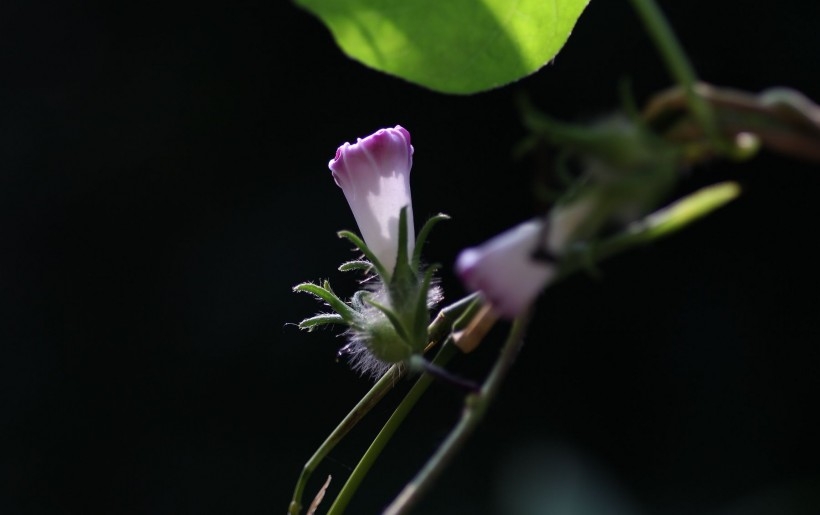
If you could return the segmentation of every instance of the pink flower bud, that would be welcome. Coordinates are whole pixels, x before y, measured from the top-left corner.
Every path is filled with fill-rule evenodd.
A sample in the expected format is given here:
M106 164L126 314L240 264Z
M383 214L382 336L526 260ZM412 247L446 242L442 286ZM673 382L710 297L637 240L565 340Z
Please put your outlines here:
M396 264L398 245L398 235L399 215L401 208L407 206L408 255L412 254L415 239L411 196L409 180L412 163L413 148L409 132L398 124L395 128L381 129L364 139L359 138L355 144L345 143L339 147L333 160L328 164L337 185L341 187L353 213L363 239L373 253L386 269L392 272Z
M534 301L540 292L555 276L555 265L533 257L540 245L543 245L543 220L534 219L521 224L496 236L479 246L463 250L459 255L456 262L456 271L467 288L472 291L480 291L485 299L499 316L510 319L522 314Z

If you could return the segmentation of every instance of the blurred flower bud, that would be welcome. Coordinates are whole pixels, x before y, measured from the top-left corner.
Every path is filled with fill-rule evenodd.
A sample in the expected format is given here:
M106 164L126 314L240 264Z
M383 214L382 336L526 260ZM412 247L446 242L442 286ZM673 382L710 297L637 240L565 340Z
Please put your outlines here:
M463 250L459 255L456 262L456 272L467 288L472 291L479 291L497 314L505 318L514 318L523 312L536 298L540 292L553 278L556 272L554 263L536 258L536 252L544 243L543 221L535 219L525 222L496 236L479 246Z

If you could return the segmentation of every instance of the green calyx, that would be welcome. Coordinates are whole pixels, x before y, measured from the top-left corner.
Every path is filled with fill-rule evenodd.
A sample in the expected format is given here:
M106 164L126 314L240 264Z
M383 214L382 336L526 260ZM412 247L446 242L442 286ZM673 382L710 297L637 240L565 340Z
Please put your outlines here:
M349 231L339 231L339 237L349 240L364 255L364 259L349 261L339 267L340 271L358 271L368 274L376 274L382 283L371 289L358 291L347 301L341 300L332 290L327 280L321 285L310 283L303 283L294 287L294 291L309 293L331 308L334 313L322 313L305 319L298 325L302 329L310 331L321 325L333 324L347 326L357 340L362 342L375 357L386 363L403 362L413 355L422 353L428 341L428 327L430 319L428 302L437 265L421 267L421 251L434 225L443 220L449 219L448 215L439 214L430 218L419 232L412 255L408 252L407 207L401 209L399 216L398 250L396 262L390 271L376 257L361 238Z
M387 317L395 321L397 333L404 335L405 341L414 352L419 353L423 350L428 340L427 327L429 320L429 312L427 304L433 274L438 267L435 265L422 269L420 262L421 252L433 226L440 221L450 218L446 215L440 214L430 218L424 225L417 238L412 256L408 255L406 222L407 208L403 207L400 212L399 218L398 253L392 276L385 280L392 314ZM383 311L386 307L380 307Z
M388 317L384 317L375 320L368 324L367 329L367 344L370 351L380 360L387 363L394 363L401 362L409 358L413 354L413 350L397 332L395 322Z

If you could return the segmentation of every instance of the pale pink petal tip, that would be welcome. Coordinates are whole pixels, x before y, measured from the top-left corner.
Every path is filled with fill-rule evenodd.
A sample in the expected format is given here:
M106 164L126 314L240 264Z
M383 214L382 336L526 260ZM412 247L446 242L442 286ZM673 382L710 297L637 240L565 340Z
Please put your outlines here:
M364 138L358 138L355 144L345 143L338 148L334 157L328 164L335 182L343 191L353 213L363 239L382 264L390 270L394 267L398 249L398 225L399 213L402 208L407 207L408 254L412 252L415 237L412 210L412 202L409 180L414 149L411 144L410 132L398 125L394 128L381 129Z

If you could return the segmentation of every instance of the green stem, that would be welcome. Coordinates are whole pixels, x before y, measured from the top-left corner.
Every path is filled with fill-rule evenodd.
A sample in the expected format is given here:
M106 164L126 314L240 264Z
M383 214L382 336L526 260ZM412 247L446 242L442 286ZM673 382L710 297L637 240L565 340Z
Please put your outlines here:
M590 263L597 263L640 245L650 243L680 230L701 218L713 212L736 198L740 193L740 187L734 182L729 181L704 187L656 211L642 219L630 225L622 231L586 249L572 252L562 260L556 282L582 269L588 269Z
M329 515L338 515L343 513L360 484L386 445L420 398L433 381L433 377L428 374L422 374L388 420L362 457L344 485L327 513ZM444 366L456 353L456 348L447 340L432 361L435 366Z
M324 441L305 464L297 482L288 511L289 515L298 515L302 507L302 497L308 481L312 473L329 453L346 435L386 394L406 372L406 367L392 366L346 416ZM457 301L441 310L428 328L429 340L429 347L441 341L449 334L454 323L461 319L467 309L474 305L477 301L478 295L472 294Z
M305 464L298 480L289 509L289 515L297 515L301 510L301 498L309 477L323 459L370 410L374 406L378 403L400 378L404 375L404 370L400 367L396 365L390 368L345 417L340 424L336 427Z
M384 511L384 515L403 515L418 501L421 496L438 478L444 469L464 445L486 412L490 404L497 394L504 379L523 345L523 336L528 323L528 315L525 315L515 321L503 347L499 358L484 383L480 391L467 397L461 419L435 453L418 473L412 481L407 484L389 507Z
M685 93L689 107L709 138L718 149L725 150L727 146L720 135L716 118L709 104L694 91L697 80L696 74L692 65L664 15L653 0L630 0L634 8L638 13L651 37L657 46L671 74L683 89Z

